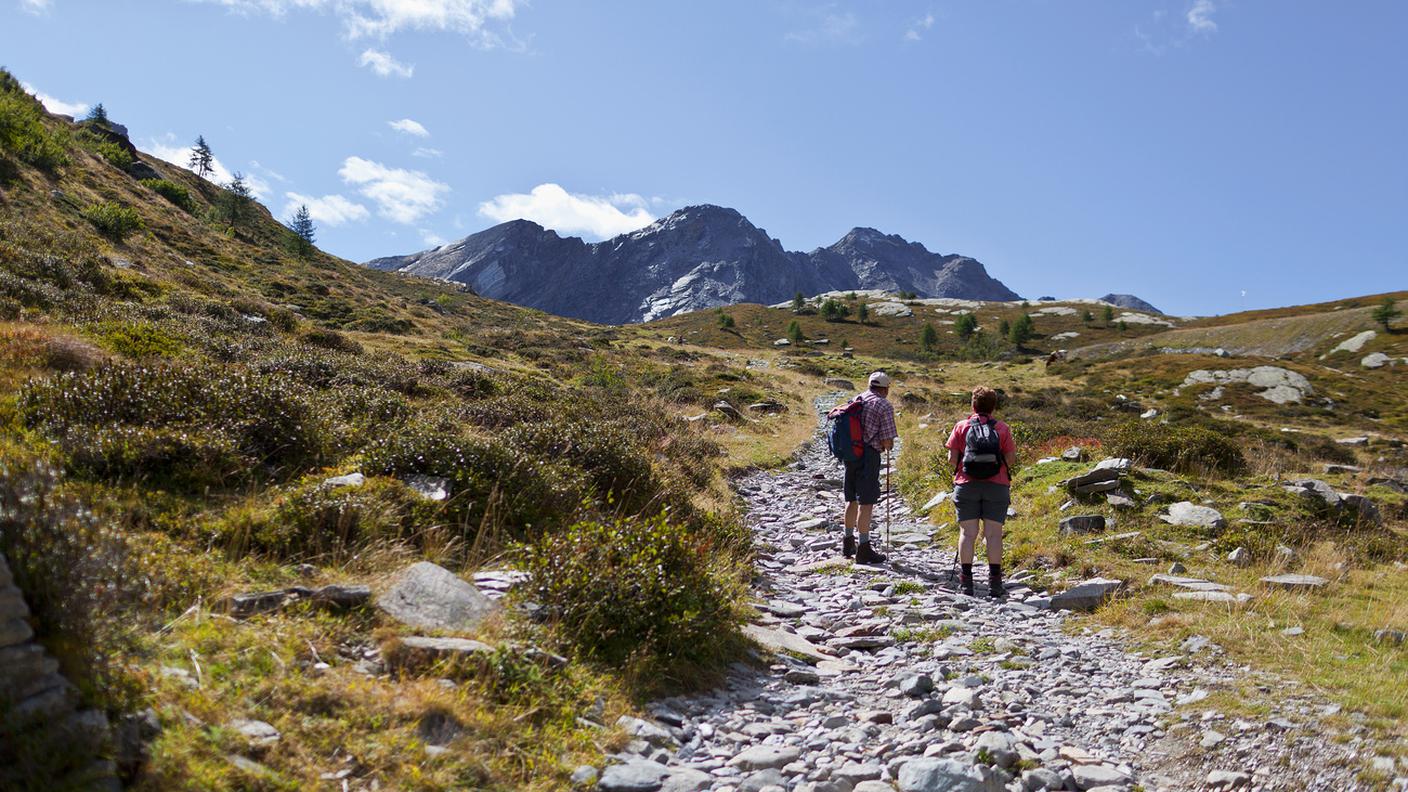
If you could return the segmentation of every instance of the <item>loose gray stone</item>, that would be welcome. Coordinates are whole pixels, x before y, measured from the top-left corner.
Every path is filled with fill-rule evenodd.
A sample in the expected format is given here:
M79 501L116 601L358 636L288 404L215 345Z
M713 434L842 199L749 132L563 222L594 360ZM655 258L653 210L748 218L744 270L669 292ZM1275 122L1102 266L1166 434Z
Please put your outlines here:
M1083 581L1072 588L1052 597L1051 607L1055 609L1090 612L1094 610L1123 585L1123 581L1103 578L1094 578Z
M1166 514L1160 517L1164 522L1179 526L1191 526L1215 529L1225 528L1226 522L1221 513L1215 509L1186 501L1181 501L1170 505Z
M954 759L931 758L913 759L900 766L897 779L900 792L999 792L1003 786L984 768L966 764Z
M663 779L671 772L666 766L652 761L641 759L633 759L623 763L611 765L604 769L598 782L597 789L601 792L659 792L663 784Z
M798 759L800 755L799 749L789 746L758 745L747 749L730 760L729 764L739 767L745 770L758 770L772 768L780 768Z
M1106 530L1106 521L1104 516L1096 514L1089 515L1076 515L1064 518L1059 523L1060 532L1067 535L1096 533Z
M1323 587L1328 583L1327 579L1313 575L1305 574L1283 574L1261 578L1261 582L1267 586L1291 590L1312 590Z
M460 631L472 630L485 618L498 610L499 606L471 584L438 565L423 561L412 565L401 571L388 589L376 599L376 606L390 617L415 628Z
M1105 765L1092 764L1088 765L1075 765L1071 771L1078 789L1083 790L1090 790L1097 787L1111 786L1120 787L1128 785L1131 780L1129 776L1111 767Z

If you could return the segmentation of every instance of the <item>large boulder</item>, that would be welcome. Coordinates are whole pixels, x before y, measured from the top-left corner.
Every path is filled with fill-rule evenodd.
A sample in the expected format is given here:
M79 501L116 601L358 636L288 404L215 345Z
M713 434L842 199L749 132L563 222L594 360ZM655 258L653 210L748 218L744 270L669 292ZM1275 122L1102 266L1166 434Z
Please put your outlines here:
M929 757L911 760L900 766L897 779L900 792L1000 792L1004 786L989 768L965 763L956 759Z
M1172 525L1183 526L1190 526L1214 529L1221 529L1226 527L1226 522L1221 513L1213 508L1192 503L1187 500L1169 505L1166 515L1160 516L1163 521Z
M1057 594L1051 598L1051 608L1056 609L1090 612L1094 610L1102 604L1116 591L1124 585L1123 581L1096 577L1083 581L1067 591Z
M1061 519L1059 526L1060 533L1067 535L1096 533L1104 531L1106 527L1106 520L1104 516L1095 514L1075 515Z
M610 765L604 769L598 781L597 789L601 792L656 792L661 789L665 777L669 775L669 768L659 763L643 759L633 759L621 764Z
M431 630L464 631L472 630L501 607L470 584L439 565L424 561L413 564L401 571L386 590L376 600L376 607L392 618L412 627Z

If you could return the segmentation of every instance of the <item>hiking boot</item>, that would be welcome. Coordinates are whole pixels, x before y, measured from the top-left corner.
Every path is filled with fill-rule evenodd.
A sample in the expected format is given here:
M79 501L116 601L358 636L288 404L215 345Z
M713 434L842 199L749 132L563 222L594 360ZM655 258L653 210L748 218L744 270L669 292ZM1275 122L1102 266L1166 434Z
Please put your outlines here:
M866 564L884 564L888 557L873 550L869 542L861 542L858 547L855 558L855 563Z
M961 593L967 596L974 596L974 584L970 565L965 565L966 568L962 569L959 577L960 589Z
M842 548L843 556L847 558L853 558L856 554L856 543L854 535L845 535L843 538L843 544Z
M1006 596L1006 590L1002 580L1002 570L1000 564L989 564L989 596L994 599L1002 598Z

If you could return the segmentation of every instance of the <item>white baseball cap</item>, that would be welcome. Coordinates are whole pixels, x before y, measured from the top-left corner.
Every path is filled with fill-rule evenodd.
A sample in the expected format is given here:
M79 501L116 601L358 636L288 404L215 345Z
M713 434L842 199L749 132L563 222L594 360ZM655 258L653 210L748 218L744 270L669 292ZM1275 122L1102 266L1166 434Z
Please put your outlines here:
M877 371L869 375L869 385L889 388L892 382L891 377L882 371Z

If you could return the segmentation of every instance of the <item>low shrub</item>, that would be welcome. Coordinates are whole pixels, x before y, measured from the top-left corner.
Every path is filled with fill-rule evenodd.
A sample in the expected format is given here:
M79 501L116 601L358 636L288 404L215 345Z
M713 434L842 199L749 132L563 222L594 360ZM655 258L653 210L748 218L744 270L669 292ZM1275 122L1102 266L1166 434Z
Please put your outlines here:
M531 575L530 596L546 607L562 633L584 656L610 664L627 664L636 671L676 680L692 671L709 668L728 655L741 620L739 583L719 566L712 565L704 544L683 526L659 515L649 518L623 518L610 521L583 521L547 535L524 549L525 567Z
M360 344L336 331L322 328L314 328L303 334L302 339L306 343L329 350L345 352L352 354L361 354L363 350Z
M415 538L416 525L431 525L438 505L422 499L398 480L372 477L360 487L330 487L320 481L311 481L277 498L271 506L230 510L215 526L215 537L231 557L241 557L251 551L263 553L284 562L340 558L378 542L406 541Z
M500 436L504 444L534 456L566 462L583 471L592 483L599 500L608 501L626 513L633 514L674 504L685 509L688 505L688 498L674 498L666 492L654 474L650 459L619 426L570 418L557 418L549 421L518 425Z
M1215 472L1230 474L1245 470L1246 464L1241 442L1235 436L1212 427L1195 424L1169 424L1144 421L1128 421L1114 425L1109 431L1104 442L1104 449L1113 456L1131 458L1141 465L1186 473Z
M136 210L113 202L103 202L89 206L82 211L83 217L91 223L100 233L116 242L120 242L142 227L142 222Z
M403 477L416 474L444 477L450 480L450 498L445 504L448 516L466 536L507 532L518 539L547 528L568 523L577 516L588 485L581 474L560 463L490 439L464 436L453 425L424 422L413 424L375 440L364 450L363 473Z
M6 558L15 583L23 593L32 615L30 621L38 639L59 659L63 671L90 705L120 709L134 692L127 686L120 658L133 648L132 632L138 625L142 602L137 576L132 573L129 545L110 524L86 504L60 491L58 473L45 463L7 453L0 455L0 551Z
M81 146L95 154L119 170L125 170L135 162L135 157L126 148L115 142L108 140L85 130L79 134L79 141Z
M116 353L132 358L170 357L181 351L183 345L180 340L169 334L156 325L148 322L111 322L99 328L99 336L104 346Z
M188 429L120 425L112 427L75 427L62 437L61 446L69 452L68 468L73 475L91 479L126 483L139 482L159 488L196 491L219 486L229 478L237 478L248 462L228 436L221 433Z
M158 194L174 205L186 212L193 212L195 208L194 201L188 189L182 185L165 179L143 179L139 183Z
M243 462L244 478L265 465L284 475L319 462L328 449L330 434L305 387L282 379L258 376L238 367L108 364L87 371L67 373L26 384L20 395L20 412L27 424L57 440L73 461L113 459L121 460L166 459L192 454L221 458L215 451L224 447L225 437ZM114 431L123 426L147 430L170 429L174 436L129 434L109 439L96 430ZM182 431L196 438L176 443ZM143 451L157 450L154 458ZM128 470L121 465L110 471ZM81 465L78 470L98 469Z
M67 136L59 132L50 131L43 122L43 110L38 101L24 92L8 73L0 72L0 151L13 156L20 161L51 173L69 161Z

